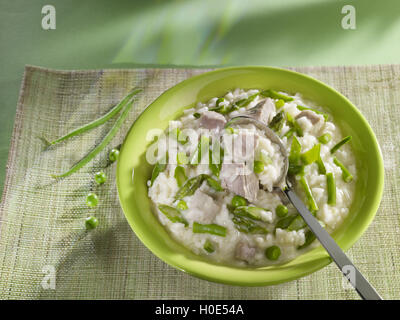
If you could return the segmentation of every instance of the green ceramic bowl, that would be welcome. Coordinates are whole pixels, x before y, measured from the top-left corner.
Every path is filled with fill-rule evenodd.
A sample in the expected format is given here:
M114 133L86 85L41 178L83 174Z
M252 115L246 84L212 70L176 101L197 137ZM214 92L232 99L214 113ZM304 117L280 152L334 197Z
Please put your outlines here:
M173 267L198 277L212 281L228 284L250 286L260 286L276 284L292 280L314 272L329 264L331 260L325 250L320 246L285 264L258 268L239 268L216 264L194 254L173 240L159 222L151 210L151 204L147 194L147 181L151 175L152 166L145 161L145 153L149 143L145 141L148 130L154 128L166 129L169 120L177 118L183 110L199 100L204 102L213 97L224 95L227 91L237 88L269 88L294 93L298 92L327 109L333 116L334 120L341 128L343 135L352 135L352 145L357 159L358 175L355 196L350 212L344 223L333 235L342 249L347 250L359 239L373 219L379 205L383 189L383 162L379 146L372 130L363 116L349 100L329 86L306 75L282 69L266 67L235 67L221 69L196 76L182 82L163 93L144 111L131 128L122 147L117 166L117 184L121 206L131 227L141 241L158 257ZM134 176L132 180L132 170L134 170Z

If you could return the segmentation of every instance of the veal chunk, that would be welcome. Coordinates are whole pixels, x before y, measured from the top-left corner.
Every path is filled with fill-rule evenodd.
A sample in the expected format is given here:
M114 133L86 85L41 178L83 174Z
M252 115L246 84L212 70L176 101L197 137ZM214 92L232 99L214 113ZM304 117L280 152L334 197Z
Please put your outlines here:
M313 125L317 124L319 121L323 121L323 117L310 110L305 110L301 112L296 116L296 119L298 119L302 117L306 117Z
M223 129L226 123L226 120L224 116L216 112L212 111L205 111L202 115L200 119L200 126L207 129L211 130L215 129L219 130Z
M246 115L256 120L258 120L268 125L272 118L275 111L275 105L272 99L268 98L261 101L254 107L248 110L244 115Z
M222 166L220 175L222 187L229 190L233 193L241 196L247 198L251 203L257 199L257 195L259 188L259 182L258 178L255 173L251 171L246 167L244 163L233 163L229 164L225 163Z
M242 241L237 243L235 250L235 257L236 259L248 262L254 257L256 252L256 248L249 245L248 243Z

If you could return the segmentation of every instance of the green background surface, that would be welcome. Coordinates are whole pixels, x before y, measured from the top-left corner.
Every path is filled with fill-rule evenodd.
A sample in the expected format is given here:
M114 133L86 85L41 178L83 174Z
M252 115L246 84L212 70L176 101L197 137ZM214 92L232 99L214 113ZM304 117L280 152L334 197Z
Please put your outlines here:
M354 1L323 0L229 1L196 0L192 1L131 1L83 0L57 1L2 0L0 4L0 95L1 99L0 136L0 186L3 185L6 163L19 89L25 64L31 64L64 69L79 69L174 65L183 66L267 65L278 66L334 65L400 63L400 21L399 16L400 2L395 0L376 1L372 0ZM48 3L56 7L56 30L45 30L41 29L42 7ZM343 5L353 5L356 9L356 30L344 30L341 26Z

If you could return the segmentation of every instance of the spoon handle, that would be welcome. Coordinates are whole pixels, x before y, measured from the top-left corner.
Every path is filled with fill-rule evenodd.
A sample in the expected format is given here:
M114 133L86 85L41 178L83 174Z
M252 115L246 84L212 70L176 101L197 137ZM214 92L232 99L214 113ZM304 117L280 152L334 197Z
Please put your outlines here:
M300 199L288 186L283 191L294 206L298 211L311 230L326 250L342 272L361 297L366 300L383 300L372 286L358 270L325 229L320 224L317 219L313 216ZM350 275L352 271L355 277L347 277L347 271Z

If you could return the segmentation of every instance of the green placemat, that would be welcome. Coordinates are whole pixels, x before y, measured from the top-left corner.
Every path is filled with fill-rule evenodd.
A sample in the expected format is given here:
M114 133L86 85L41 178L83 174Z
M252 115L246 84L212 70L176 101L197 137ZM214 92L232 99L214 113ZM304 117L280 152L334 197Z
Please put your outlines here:
M6 181L0 211L0 297L4 299L13 298L61 298L172 299L349 299L358 298L357 294L343 283L341 274L333 264L307 277L281 285L255 288L237 287L217 284L198 279L176 270L156 258L136 237L129 227L119 205L115 183L115 164L104 169L109 178L104 186L96 186L92 175L107 163L105 152L78 173L56 183L49 174L62 172L84 155L106 134L112 122L46 151L39 136L58 137L72 129L88 122L106 112L135 85L146 89L138 97L134 109L109 148L119 145L133 122L144 108L166 89L186 78L205 71L204 69L150 69L71 71L59 71L33 67L26 67L18 104L8 164ZM400 286L399 260L400 224L398 213L400 206L400 176L398 172L400 140L399 114L400 96L400 65L357 67L306 67L293 69L315 77L331 85L350 98L366 117L377 135L384 155L385 167L385 192L378 214L369 229L348 253L351 258L384 298L398 298ZM88 214L95 214L100 220L99 228L85 233L84 220ZM101 200L97 208L88 210L84 199L90 191L96 192Z

